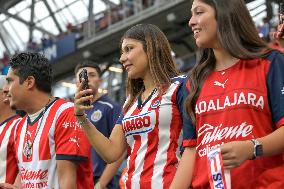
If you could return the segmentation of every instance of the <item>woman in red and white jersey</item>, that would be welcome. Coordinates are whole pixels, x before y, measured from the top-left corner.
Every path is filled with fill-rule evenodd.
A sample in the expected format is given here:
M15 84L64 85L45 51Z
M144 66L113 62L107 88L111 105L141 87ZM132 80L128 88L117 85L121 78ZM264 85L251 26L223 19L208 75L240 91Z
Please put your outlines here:
M124 105L124 110L116 124L109 139L105 137L95 129L87 119L83 111L93 107L83 106L82 102L91 98L81 96L90 92L89 90L82 90L82 83L75 95L75 114L79 122L83 127L92 145L103 158L107 162L114 162L122 155L125 150L128 152L127 171L123 178L125 188L130 189L168 189L175 174L180 152L179 148L181 144L181 128L189 122L183 121L183 106L184 102L183 93L185 77L179 76L173 59L171 55L171 49L168 41L163 33L156 26L149 24L139 24L129 29L124 35L121 41L121 53L120 62L124 67L128 74L127 91L128 97Z
M200 52L199 60L189 75L188 87L189 95L186 101L186 108L195 127L184 128L184 138L183 145L185 149L176 175L171 187L173 189L185 189L191 186L194 189L223 188L242 189L246 188L253 189L277 189L284 188L284 163L283 158L284 140L284 56L280 52L271 50L259 37L252 19L243 0L194 0L191 8L192 16L188 24L192 28L195 40ZM215 157L212 152L217 152Z

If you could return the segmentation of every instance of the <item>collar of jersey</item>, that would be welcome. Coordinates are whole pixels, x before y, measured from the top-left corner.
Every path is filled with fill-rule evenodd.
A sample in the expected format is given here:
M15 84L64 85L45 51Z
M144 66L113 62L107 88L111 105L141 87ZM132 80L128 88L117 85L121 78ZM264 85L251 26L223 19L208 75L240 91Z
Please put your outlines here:
M27 116L27 121L28 125L32 125L36 123L44 114L47 110L58 98L59 97L55 97L46 107L45 110L43 110L33 122L30 120L29 116Z
M104 94L101 96L92 103L93 104L100 100L105 100L107 98L107 94Z
M5 120L1 123L0 122L0 126L1 126L15 117L19 116L18 115L14 115L10 117Z
M137 105L140 110L149 100L150 100L157 90L157 88L155 88L143 103L142 102L142 94L139 95Z

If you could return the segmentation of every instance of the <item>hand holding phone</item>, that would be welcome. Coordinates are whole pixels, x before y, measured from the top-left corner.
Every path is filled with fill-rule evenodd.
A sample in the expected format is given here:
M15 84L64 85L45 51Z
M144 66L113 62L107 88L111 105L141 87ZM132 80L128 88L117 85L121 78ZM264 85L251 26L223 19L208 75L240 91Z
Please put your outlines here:
M86 69L83 69L79 74L79 79L80 83L83 82L83 90L89 89L88 80L88 74ZM90 100L86 100L88 101L84 101L83 104L86 106L90 106L91 103ZM85 95L83 96L85 97L89 95L87 94Z

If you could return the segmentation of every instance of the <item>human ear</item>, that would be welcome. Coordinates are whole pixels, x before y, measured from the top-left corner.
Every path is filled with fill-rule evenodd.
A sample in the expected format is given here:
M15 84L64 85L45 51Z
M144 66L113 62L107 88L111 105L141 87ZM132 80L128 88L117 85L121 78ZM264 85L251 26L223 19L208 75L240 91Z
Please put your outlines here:
M28 89L30 89L34 87L35 87L35 83L36 85L34 76L28 76L25 81L25 85L26 85Z

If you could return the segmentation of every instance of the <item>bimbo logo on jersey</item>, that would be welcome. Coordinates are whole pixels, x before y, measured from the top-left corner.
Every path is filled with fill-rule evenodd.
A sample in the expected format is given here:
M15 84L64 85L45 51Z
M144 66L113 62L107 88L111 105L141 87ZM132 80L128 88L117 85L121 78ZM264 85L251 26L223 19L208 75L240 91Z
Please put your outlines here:
M154 124L151 124L151 113L153 112L148 112L143 114L135 116L125 117L122 122L123 124L123 129L124 131L126 136L138 134L145 133L149 132L153 130Z
M197 103L195 108L196 114L199 114L212 111L222 110L228 107L245 104L246 105L251 105L251 106L259 108L264 109L264 100L263 96L260 96L253 93L248 93L246 94L243 92L240 93L235 93L231 96L225 96L225 98L223 99L217 99L205 101L200 101L198 104Z

